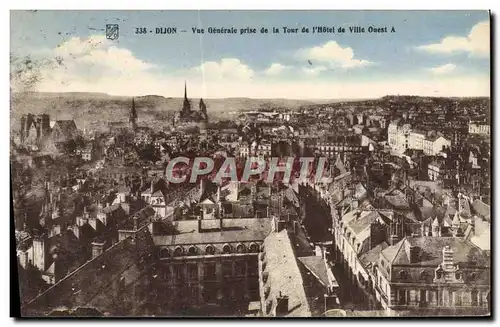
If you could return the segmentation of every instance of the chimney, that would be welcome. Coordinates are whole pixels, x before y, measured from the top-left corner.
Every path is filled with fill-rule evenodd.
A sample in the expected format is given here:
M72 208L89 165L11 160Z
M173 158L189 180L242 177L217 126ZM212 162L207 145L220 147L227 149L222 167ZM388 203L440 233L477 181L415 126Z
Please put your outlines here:
M276 316L283 316L287 315L289 310L288 306L289 302L289 297L287 296L283 296L280 291L279 297L278 295L277 299L276 312Z
M398 244L399 238L397 235L391 235L390 238L390 243L389 241L390 245L395 245L397 242Z
M221 187L219 183L217 187L216 201L219 202L221 201L220 196L221 196L220 192L221 194Z
M138 229L138 218L135 214L133 217L133 221L134 231L137 231Z
M410 243L409 239L406 239L405 242L405 249L410 263L414 263L418 262L418 254L419 252L418 247L415 246Z
M97 241L92 242L92 259L93 259L100 255L104 252L104 247L105 243L100 241L99 241L95 240Z
M199 195L198 198L201 199L204 193L205 189L205 182L203 177L200 181Z
M339 303L337 297L329 287L326 294L324 294L324 299L325 309L324 307L325 312L333 309L338 308Z
M442 266L445 271L448 270L453 270L454 268L454 252L450 246L445 246L442 251L443 255L443 261Z

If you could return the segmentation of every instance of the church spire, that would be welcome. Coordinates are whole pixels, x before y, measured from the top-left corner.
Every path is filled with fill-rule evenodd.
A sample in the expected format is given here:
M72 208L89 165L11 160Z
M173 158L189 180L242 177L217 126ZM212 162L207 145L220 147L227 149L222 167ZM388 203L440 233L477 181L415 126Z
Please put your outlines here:
M187 100L187 84L185 80L185 88L184 99Z
M132 98L132 106L130 111L129 122L131 128L135 130L137 126L137 114L135 104L135 100L136 99Z
M132 98L132 106L130 112L130 118L136 119L137 118L137 114L135 104L135 100L136 99Z

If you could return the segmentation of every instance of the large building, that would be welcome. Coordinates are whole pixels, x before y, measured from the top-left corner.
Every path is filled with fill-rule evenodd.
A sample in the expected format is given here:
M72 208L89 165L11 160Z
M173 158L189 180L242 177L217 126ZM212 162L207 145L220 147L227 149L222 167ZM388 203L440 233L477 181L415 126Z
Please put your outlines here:
M183 105L182 109L179 114L179 118L181 122L208 122L207 108L203 100L204 99L200 99L199 106L199 111L193 111L192 108L191 103L187 96L187 84L185 84L185 88Z
M424 131L413 129L411 125L399 120L397 120L390 123L388 127L388 144L391 148L393 150L400 153L404 153L407 149L419 150L423 150L424 154L430 156L438 155L445 148L451 146L451 141L442 136L437 133L433 132L428 133Z
M485 314L489 312L490 300L490 264L489 259L484 252L468 241L454 237L440 237L425 236L421 237L408 237L395 244L384 249L373 267L373 285L382 306L390 313L395 315L402 314L409 310L416 315L449 314L453 315L468 314Z

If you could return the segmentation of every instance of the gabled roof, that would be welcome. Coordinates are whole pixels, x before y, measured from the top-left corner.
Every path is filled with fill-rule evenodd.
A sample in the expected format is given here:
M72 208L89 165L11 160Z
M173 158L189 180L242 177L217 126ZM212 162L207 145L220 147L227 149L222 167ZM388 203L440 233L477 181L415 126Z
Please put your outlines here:
M444 247L449 246L453 251L453 255L455 264L466 264L470 262L469 253L478 249L477 247L470 242L457 237L444 237L423 236L419 237L407 237L396 244L387 248L382 251L382 255L393 265L429 266L436 266L443 262L442 251ZM407 247L414 247L418 248L418 260L415 262L409 262L409 253L407 253Z
M318 281L326 287L334 287L338 286L338 285L330 270L329 272L325 261L322 257L316 256L309 256L305 257L299 257L298 259L318 280Z

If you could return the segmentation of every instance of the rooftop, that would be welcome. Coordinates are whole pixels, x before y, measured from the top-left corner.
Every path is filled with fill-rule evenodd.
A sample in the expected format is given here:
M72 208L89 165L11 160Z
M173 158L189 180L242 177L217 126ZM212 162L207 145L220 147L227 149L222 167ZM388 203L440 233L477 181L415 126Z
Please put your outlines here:
M205 231L200 232L198 229L198 220L173 221L173 225L178 233L174 235L157 235L153 236L153 240L156 246L167 245L200 244L227 243L235 242L262 241L271 232L271 218L236 218L234 219L222 219L222 230L218 229L217 230ZM219 220L212 219L212 221L219 223Z

